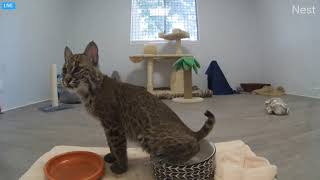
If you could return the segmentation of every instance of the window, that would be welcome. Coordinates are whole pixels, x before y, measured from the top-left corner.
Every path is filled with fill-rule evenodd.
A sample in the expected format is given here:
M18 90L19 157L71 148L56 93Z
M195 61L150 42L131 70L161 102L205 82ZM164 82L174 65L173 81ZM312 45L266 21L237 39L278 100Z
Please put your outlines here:
M175 28L179 28L189 32L190 36L189 40L198 40L198 34L197 13L196 0L132 0L131 23L131 41L144 41L163 40L158 37L159 32L169 33Z

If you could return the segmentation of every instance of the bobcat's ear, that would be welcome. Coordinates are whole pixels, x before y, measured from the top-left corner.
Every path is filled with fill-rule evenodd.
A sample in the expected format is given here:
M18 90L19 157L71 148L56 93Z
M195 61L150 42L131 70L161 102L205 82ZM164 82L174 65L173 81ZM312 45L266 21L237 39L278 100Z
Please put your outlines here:
M98 48L94 41L91 41L87 46L85 50L84 54L88 56L92 62L94 66L98 66L99 57L98 52Z
M73 55L73 54L69 48L69 47L66 46L65 49L64 53L64 57L66 62L70 60L70 59Z

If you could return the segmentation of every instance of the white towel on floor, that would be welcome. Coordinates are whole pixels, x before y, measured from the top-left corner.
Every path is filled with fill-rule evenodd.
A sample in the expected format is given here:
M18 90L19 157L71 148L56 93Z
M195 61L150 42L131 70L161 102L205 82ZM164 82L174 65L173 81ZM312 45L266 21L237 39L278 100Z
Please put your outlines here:
M113 174L110 169L110 164L106 163L105 170L105 176L100 180L148 180L153 178L152 170L150 164L149 159L149 155L142 151L141 148L128 148L129 164L129 169L126 173L119 175ZM110 153L109 148L95 147L90 147L68 146L56 146L48 152L41 156L19 180L46 180L43 169L47 161L53 157L60 154L72 151L88 151L96 153L102 156L102 158L105 154Z
M229 142L216 143L216 157L217 163L216 176L215 180L273 180L276 173L276 167L269 164L269 163L266 159L257 157L250 149L250 148L241 141L233 141ZM129 170L127 173L120 175L116 175L110 172L109 164L106 165L106 176L101 179L114 180L145 180L154 179L149 161L149 156L139 148L128 148L129 164ZM48 152L41 156L19 180L46 180L43 172L43 168L46 162L51 158L59 154L72 151L90 151L98 154L102 156L109 152L109 148L93 147L63 146L56 146Z
M270 164L268 160L264 158L256 156L256 154L251 151L250 147L241 141L230 141L232 142L218 143L216 145L217 152L216 157L217 166L216 169L215 180L273 180L277 173L277 167Z

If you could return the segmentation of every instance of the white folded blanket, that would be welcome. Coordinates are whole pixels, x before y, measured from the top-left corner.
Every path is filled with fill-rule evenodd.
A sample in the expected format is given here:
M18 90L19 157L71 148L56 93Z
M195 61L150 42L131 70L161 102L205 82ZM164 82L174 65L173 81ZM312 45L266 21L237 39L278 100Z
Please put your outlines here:
M274 180L277 173L277 167L270 164L268 160L264 158L256 156L256 154L251 151L250 147L241 141L230 141L232 142L216 143L216 147L217 151L216 158L217 165L216 169L215 180Z
M277 170L275 166L272 166L266 159L258 157L250 150L250 148L241 141L228 142L216 143L216 147L217 151L216 155L217 165L215 180L273 180ZM116 175L111 172L109 168L109 164L106 165L106 175L101 179L112 180L148 180L154 179L152 172L151 165L149 161L149 155L142 151L141 148L128 148L129 166L128 172L121 175ZM43 168L46 162L51 158L59 154L71 151L91 151L103 156L109 152L109 148L95 147L62 146L57 146L39 158L30 168L25 174L21 176L20 180L46 180L43 172Z

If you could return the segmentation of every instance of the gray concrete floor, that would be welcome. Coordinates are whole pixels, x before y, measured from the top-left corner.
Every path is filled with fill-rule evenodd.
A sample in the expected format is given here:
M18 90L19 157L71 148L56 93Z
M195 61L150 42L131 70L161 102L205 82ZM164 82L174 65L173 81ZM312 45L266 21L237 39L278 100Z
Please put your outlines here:
M216 114L217 122L213 132L206 138L214 142L226 141L240 139L248 143L256 153L269 159L272 163L277 165L279 169L278 180L320 180L320 174L320 151L320 100L295 96L285 96L284 98L291 108L291 114L288 116L280 116L267 115L264 111L264 102L268 97L249 95L233 95L231 96L216 96L206 100L202 103L198 104L177 104L170 101L165 101L192 129L197 130L203 125L205 118L202 113L207 109L211 110ZM57 145L102 146L106 146L105 138L98 122L87 115L82 106L78 105L73 109L66 110L52 113L45 113L38 111L38 107L45 105L42 103L7 112L0 116L0 180L10 180L18 179L39 156L48 151L53 147Z

